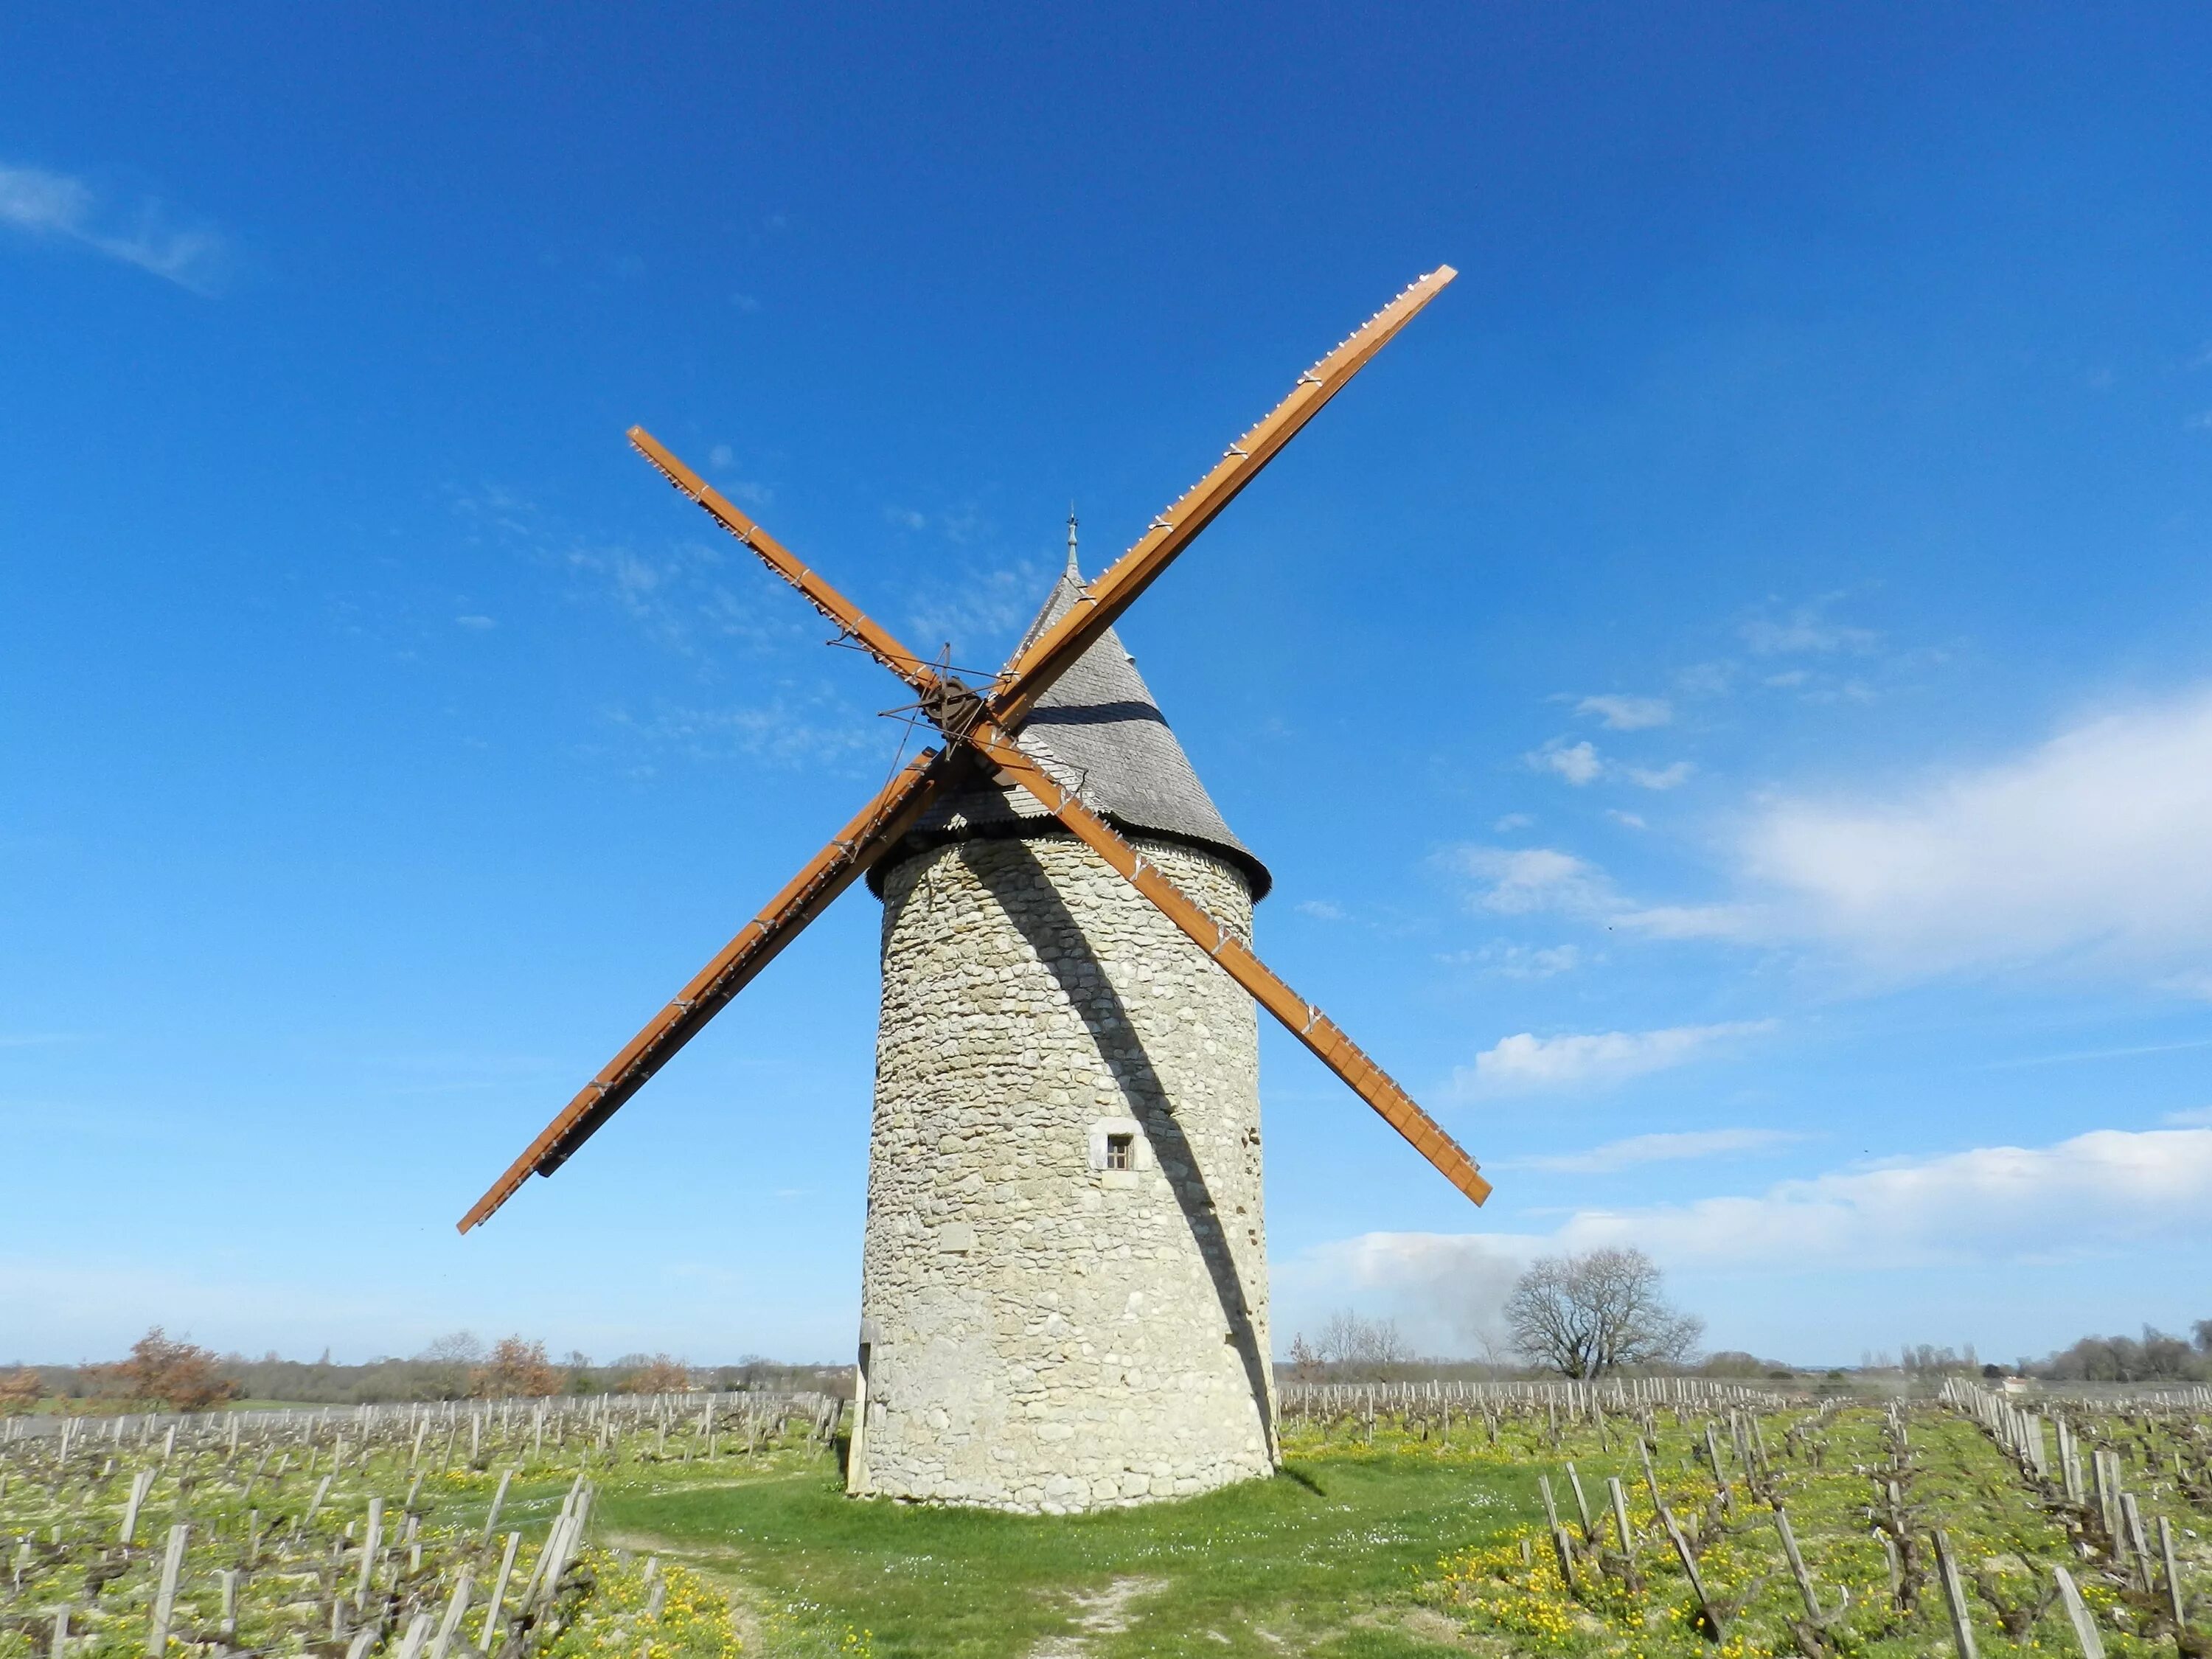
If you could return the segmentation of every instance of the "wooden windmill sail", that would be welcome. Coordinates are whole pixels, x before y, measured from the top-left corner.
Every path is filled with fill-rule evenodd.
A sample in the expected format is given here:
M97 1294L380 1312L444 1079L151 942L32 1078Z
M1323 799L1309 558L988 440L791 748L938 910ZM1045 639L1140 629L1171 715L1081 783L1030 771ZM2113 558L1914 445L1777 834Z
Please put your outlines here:
M1299 378L1291 393L1243 437L1112 566L1090 584L1071 584L994 681L974 688L908 648L640 428L629 440L666 478L805 595L838 629L905 683L944 741L905 768L570 1102L459 1222L465 1233L494 1213L532 1173L549 1176L827 905L938 813L984 810L1048 816L1091 849L1329 1067L1457 1188L1480 1205L1491 1189L1468 1154L1328 1018L1264 965L1241 935L1185 893L1127 835L1200 841L1233 854L1240 845L1217 817L1194 829L1175 816L1196 811L1193 799L1104 799L1083 763L1081 732L1053 726L1054 694L1062 678L1115 658L1092 650L1121 614L1333 396L1455 276L1448 265L1421 277ZM1130 772L1154 779L1172 775L1164 762ZM1212 808L1193 777L1195 800Z

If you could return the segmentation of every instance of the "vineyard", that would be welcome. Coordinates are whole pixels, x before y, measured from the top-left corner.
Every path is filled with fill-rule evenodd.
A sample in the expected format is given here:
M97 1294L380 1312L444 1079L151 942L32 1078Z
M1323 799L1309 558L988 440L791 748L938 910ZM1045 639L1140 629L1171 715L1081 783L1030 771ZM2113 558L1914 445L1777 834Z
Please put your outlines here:
M1795 1399L1743 1391L1727 1400L1665 1382L1525 1390L1520 1398L1462 1400L1404 1390L1303 1401L1293 1419L1323 1444L1341 1438L1401 1455L1450 1455L1454 1434L1474 1460L1537 1468L1541 1512L1497 1539L1444 1556L1415 1594L1457 1623L1477 1650L1601 1655L1681 1653L1840 1655L2212 1654L2212 1629L2190 1586L2212 1571L2212 1389L2117 1402L2057 1401L2029 1413L1993 1392L1953 1380L1936 1400L1914 1405Z
M228 1659L310 1654L337 1659L715 1659L732 1653L933 1655L1308 1653L1352 1659L1457 1653L1593 1656L2212 1655L2212 1392L2019 1401L1960 1379L1914 1401L1803 1395L1659 1378L1603 1383L1286 1387L1282 1403L1283 1478L1175 1504L1056 1519L988 1516L843 1500L836 1475L843 1404L823 1395L694 1394L99 1419L9 1419L0 1442L0 1659Z
M0 1536L8 1552L0 1611L0 1657L171 1654L394 1654L404 1659L626 1654L642 1659L706 1659L733 1650L727 1601L685 1569L595 1544L592 1508L597 1488L656 1469L758 1464L826 1446L838 1406L821 1397L720 1395L341 1408L158 1418L8 1419L0 1447Z

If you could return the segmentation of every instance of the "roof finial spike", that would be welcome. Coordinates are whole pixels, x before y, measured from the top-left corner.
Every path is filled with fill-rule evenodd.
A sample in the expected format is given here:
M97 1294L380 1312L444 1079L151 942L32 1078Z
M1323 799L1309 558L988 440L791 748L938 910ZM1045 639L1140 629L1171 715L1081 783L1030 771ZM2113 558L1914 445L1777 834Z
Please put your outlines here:
M1080 584L1081 580L1078 557L1077 518L1074 502L1071 500L1067 525L1067 574Z

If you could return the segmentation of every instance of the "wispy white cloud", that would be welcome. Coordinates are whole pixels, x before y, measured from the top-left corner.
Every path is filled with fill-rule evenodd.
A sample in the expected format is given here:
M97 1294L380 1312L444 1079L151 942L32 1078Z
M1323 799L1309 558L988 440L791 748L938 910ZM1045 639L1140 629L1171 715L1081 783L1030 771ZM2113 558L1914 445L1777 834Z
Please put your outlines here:
M1664 697L1607 694L1582 697L1576 705L1577 712L1598 717L1607 728L1630 732L1668 725L1673 718L1672 704Z
M1774 927L1764 908L1749 902L1662 905L1638 904L1620 892L1601 866L1558 848L1507 848L1466 842L1443 849L1436 861L1461 884L1469 908L1504 915L1555 914L1658 939L1758 942L1771 939ZM1618 816L1641 827L1632 813Z
M739 757L787 767L843 762L860 754L875 755L888 746L879 726L870 718L822 698L801 701L781 697L759 705L717 708L665 705L641 716L619 708L605 712L606 721L656 749L670 750L697 760L710 761Z
M1534 947L1502 941L1477 949L1447 953L1439 959L1451 965L1475 967L1513 980L1538 981L1574 970L1583 963L1583 957L1579 948L1572 944L1545 947Z
M1655 904L1623 895L1599 866L1566 849L1462 845L1440 854L1441 865L1463 882L1470 907L1502 914L1555 913L1654 938L1811 948L1889 979L2036 968L2123 975L2188 997L2212 998L2212 684L2187 694L2080 721L2023 753L1994 763L1952 768L1909 787L1770 796L1754 804L1718 849L1730 892L1721 897ZM1659 787L1688 776L1686 762L1636 780Z
M2166 1113L2161 1121L2167 1127L2212 1127L2212 1105Z
M1698 1131L1654 1133L1621 1139L1577 1152L1531 1156L1500 1161L1494 1166L1500 1169L1519 1168L1562 1173L1603 1174L1653 1163L1699 1160L1765 1151L1805 1139L1802 1133L1771 1128L1739 1127Z
M1775 934L1768 911L1755 904L1720 902L1707 904L1634 906L1620 905L1605 917L1609 926L1655 939L1675 940L1717 940L1741 944L1771 943Z
M1467 898L1472 907L1499 914L1523 915L1550 911L1577 915L1601 915L1623 908L1601 869L1577 856L1553 848L1512 848L1468 843L1448 848L1439 856L1445 869L1471 884Z
M1994 1070L2022 1069L2198 1049L2212 1046L2212 1036L2183 1041L2080 1049L2002 1060L1988 1063L1983 1069Z
M1646 821L1639 814L1614 809L1607 809L1606 816L1628 828L1641 830L1648 827Z
M1879 642L1880 635L1870 629L1838 623L1826 615L1833 596L1815 602L1747 618L1738 629L1747 647L1756 655L1807 653L1827 655L1841 653L1862 653L1872 650Z
M1596 780L1604 769L1604 764L1593 744L1585 740L1569 744L1557 738L1523 757L1532 769L1553 772L1578 788Z
M1338 921L1347 919L1348 913L1340 906L1334 902L1322 900L1307 900L1297 902L1294 908L1299 914L1322 921Z
M1912 1266L1980 1260L2049 1261L2096 1251L2142 1238L2201 1237L2212 1231L2212 1128L2098 1130L2045 1147L1996 1146L1844 1170L1778 1184L1757 1196L1712 1198L1629 1212L1581 1212L1561 1231L1576 1249L1606 1243L1638 1242L1667 1261L1753 1268L1787 1262L1869 1266Z
M1524 763L1534 769L1554 774L1575 787L1583 787L1602 778L1625 779L1640 787L1656 791L1672 790L1688 780L1695 770L1692 763L1680 760L1656 769L1608 761L1588 739L1569 743L1565 738L1554 738L1540 748L1523 756Z
M1455 1070L1452 1091L1462 1098L1598 1090L1617 1085L1635 1078L1692 1063L1719 1046L1773 1029L1775 1022L1767 1020L1678 1027L1637 1032L1618 1031L1542 1037L1528 1032L1509 1036L1477 1055L1474 1066Z
M1631 766L1625 769L1625 775L1638 787L1655 791L1672 790L1686 781L1693 774L1694 767L1688 761L1677 761L1662 768L1650 769Z
M79 245L155 274L195 293L210 296L220 290L234 262L226 240L209 227L179 223L160 204L148 200L125 214L113 211L100 202L94 190L81 179L35 167L0 164L0 222L33 237Z
M1779 799L1756 816L1737 849L1743 883L1772 893L1771 924L1837 945L1887 969L1913 974L2074 957L2171 973L2201 973L2212 936L2212 687L2171 701L2084 721L2014 759L1953 773L1891 798Z
M466 614L455 617L454 621L456 625L472 631L486 631L495 629L497 625L495 620L490 617L479 614Z
M1536 820L1528 813L1515 812L1504 815L1494 823L1492 829L1494 833L1510 833L1533 826Z

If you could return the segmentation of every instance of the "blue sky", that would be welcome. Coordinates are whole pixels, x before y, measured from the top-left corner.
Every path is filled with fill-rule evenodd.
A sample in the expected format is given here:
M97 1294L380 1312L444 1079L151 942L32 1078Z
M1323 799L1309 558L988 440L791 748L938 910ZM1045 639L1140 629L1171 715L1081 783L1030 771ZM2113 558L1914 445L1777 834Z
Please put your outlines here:
M2212 25L2187 9L1560 8L561 11L90 6L14 12L0 27L0 1358L102 1357L157 1320L224 1348L406 1352L459 1326L588 1351L844 1357L856 1315L878 913L849 895L574 1162L465 1240L451 1223L571 1091L840 823L890 763L896 690L664 488L621 441L642 422L910 640L995 661L1044 594L1073 498L1095 571L1333 343L1421 270L1464 273L1136 607L1122 632L1228 818L1277 872L1261 949L1441 1115L1499 1184L1474 1212L1285 1037L1262 1036L1279 1342L1340 1305L1399 1317L1428 1349L1472 1352L1516 1261L1616 1239L1650 1249L1720 1346L1828 1361L1929 1340L2011 1358L2102 1329L2212 1315L2212 127L2199 77Z

